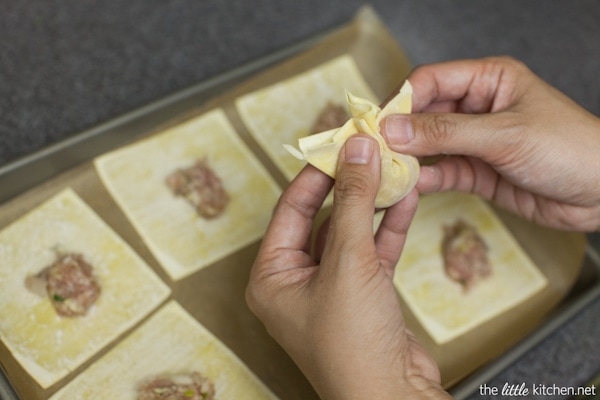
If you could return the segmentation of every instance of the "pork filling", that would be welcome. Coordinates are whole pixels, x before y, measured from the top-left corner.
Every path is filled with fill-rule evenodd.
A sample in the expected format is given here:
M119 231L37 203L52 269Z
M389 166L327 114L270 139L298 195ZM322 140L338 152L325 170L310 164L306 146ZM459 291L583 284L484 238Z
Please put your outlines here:
M488 247L484 240L475 227L468 224L462 220L458 220L452 225L448 226L444 226L444 237L442 243L442 250L445 272L452 279L460 283L466 291L470 289L475 283L492 274L492 267L488 258Z
M98 298L101 292L101 287L93 274L92 267L81 254L75 253L58 254L57 260L51 265L45 268L37 274L26 279L26 286L32 291L41 295L47 295L58 315L65 317L76 317L85 315Z
M193 372L189 374L186 374L155 378L144 383L138 387L138 391L137 400L213 400L215 397L215 389L213 383L207 378L197 372Z
M214 218L221 214L226 207L229 201L229 196L225 190L221 180L209 166L206 160L202 159L195 162L195 164L187 168L177 170L167 176L166 181L167 185L176 196L183 196L196 210L199 215L207 219Z
M317 117L313 125L310 130L310 134L318 133L340 127L348 120L349 116L346 110L343 106L329 102L322 110Z

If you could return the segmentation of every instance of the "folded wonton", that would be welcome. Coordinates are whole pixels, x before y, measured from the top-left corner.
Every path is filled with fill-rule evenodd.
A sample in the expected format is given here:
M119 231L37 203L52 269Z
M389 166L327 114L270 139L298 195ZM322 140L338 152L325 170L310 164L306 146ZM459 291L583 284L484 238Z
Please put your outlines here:
M339 153L343 145L348 138L359 132L368 134L376 139L380 145L381 167L381 177L379 190L374 205L379 208L389 207L399 201L409 193L416 184L419 174L419 161L414 157L397 153L390 150L380 132L379 124L384 117L396 113L410 113L412 105L412 87L406 80L398 94L382 109L368 100L354 96L347 92L347 100L351 117L342 127L307 136L299 140L299 150L289 145L283 145L291 154L298 158L306 161L331 177L335 178Z

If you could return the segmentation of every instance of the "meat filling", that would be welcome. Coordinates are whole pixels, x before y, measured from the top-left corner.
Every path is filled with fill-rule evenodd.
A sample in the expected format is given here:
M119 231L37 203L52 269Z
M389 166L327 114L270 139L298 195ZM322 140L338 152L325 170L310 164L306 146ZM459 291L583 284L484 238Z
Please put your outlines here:
M310 130L311 134L317 133L329 130L340 127L347 121L349 117L347 112L345 108L340 105L334 104L330 102L323 109L317 117L313 125Z
M490 275L492 271L491 265L488 258L488 247L476 228L468 224L462 220L459 220L450 226L444 226L444 237L442 243L442 250L445 272L452 279L460 283L465 290L469 290L476 282Z
M76 317L85 315L98 298L101 292L100 286L92 271L92 267L81 254L72 253L59 254L57 260L51 265L45 268L36 275L27 278L26 285L29 289L36 293L48 296L58 315L65 317Z
M199 215L208 219L216 217L222 213L226 207L229 201L229 197L220 179L208 165L206 159L198 160L191 168L179 169L167 176L166 183L175 195L185 197L196 210Z
M215 397L215 389L212 382L197 372L193 372L189 374L155 378L143 384L138 387L138 391L137 400L213 400Z

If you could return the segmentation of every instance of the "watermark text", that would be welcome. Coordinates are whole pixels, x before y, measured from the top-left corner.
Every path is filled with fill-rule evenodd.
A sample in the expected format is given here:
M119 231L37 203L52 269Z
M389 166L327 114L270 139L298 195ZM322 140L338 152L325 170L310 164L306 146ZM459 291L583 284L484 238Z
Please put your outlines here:
M550 385L542 384L528 384L522 383L516 384L507 382L502 387L492 386L485 384L479 385L479 394L483 396L488 395L514 397L539 396L555 396L559 395L564 396L595 396L597 392L596 385L575 387L571 386L562 386L554 384Z

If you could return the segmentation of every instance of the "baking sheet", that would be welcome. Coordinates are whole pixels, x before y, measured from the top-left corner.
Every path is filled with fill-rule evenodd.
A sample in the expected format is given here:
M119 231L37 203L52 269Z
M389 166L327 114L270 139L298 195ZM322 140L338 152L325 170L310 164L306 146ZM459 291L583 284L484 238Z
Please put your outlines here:
M288 181L247 132L235 109L234 101L242 95L296 75L340 55L351 54L376 96L384 98L403 80L411 66L397 43L370 8L365 8L353 20L334 31L207 83L195 87L106 124L28 158L0 169L1 200L11 199L0 206L0 227L5 226L60 190L71 187L111 226L125 239L171 288L175 299L246 363L273 392L286 399L308 399L317 397L307 381L281 348L268 335L261 324L245 306L244 293L251 265L258 249L257 241L191 276L179 281L172 281L157 263L142 240L104 188L93 167L91 158L122 145L126 141L151 135L216 107L222 107L242 139L271 173L282 188ZM451 386L490 361L499 357L528 334L533 332L567 293L578 277L584 254L585 236L542 229L498 210L498 214L538 266L554 265L550 278L557 282L557 290L542 305L540 299L519 309L518 315L509 315L500 322L507 334L491 343L478 339L473 344L471 339L483 336L477 334L452 342L460 352L429 343L421 331L422 340L440 364L446 388ZM24 371L12 357L4 345L0 345L0 360L11 387L2 387L2 395L11 396L12 388L23 399L46 399L126 336L131 330L49 390L42 390ZM250 74L298 51L304 51L248 79ZM588 267L584 282L596 282L598 273ZM415 318L407 310L407 320L418 333L419 328ZM499 327L493 323L484 326L480 332L490 333ZM582 293L587 293L590 286L582 285Z

